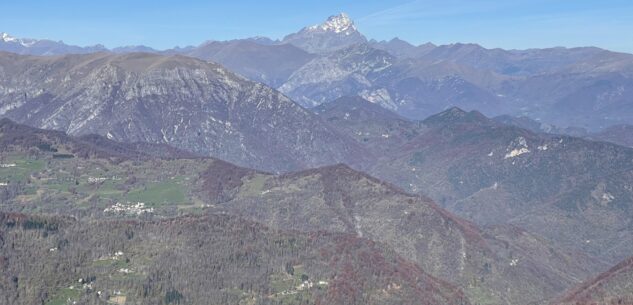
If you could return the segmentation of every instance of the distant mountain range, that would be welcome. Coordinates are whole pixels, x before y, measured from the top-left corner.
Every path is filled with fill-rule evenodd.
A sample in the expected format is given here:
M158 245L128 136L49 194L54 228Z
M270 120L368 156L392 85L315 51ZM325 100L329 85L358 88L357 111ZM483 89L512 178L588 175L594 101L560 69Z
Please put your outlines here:
M633 90L633 55L612 52L593 47L516 50L487 49L475 44L457 44L437 46L430 43L415 46L396 38L389 41L366 40L346 13L329 17L323 24L306 27L278 41L262 37L228 41L210 41L198 46L159 51L143 46L116 47L113 52L144 52L185 55L216 62L246 77L276 88L305 107L313 107L345 96L358 95L409 118L421 119L455 105L467 110L478 110L489 116L505 115L524 116L564 128L580 127L593 131L617 124L633 124L633 109L630 102ZM102 46L80 48L46 40L17 39L3 33L0 50L21 54L48 55L108 51Z
M10 35L8 33L0 32L0 51L3 51L26 55L49 55L72 54L81 54L99 52L103 52L109 50L102 45L98 45L87 47L83 47L68 45L60 41L54 41L45 39L41 40L26 38L17 38Z

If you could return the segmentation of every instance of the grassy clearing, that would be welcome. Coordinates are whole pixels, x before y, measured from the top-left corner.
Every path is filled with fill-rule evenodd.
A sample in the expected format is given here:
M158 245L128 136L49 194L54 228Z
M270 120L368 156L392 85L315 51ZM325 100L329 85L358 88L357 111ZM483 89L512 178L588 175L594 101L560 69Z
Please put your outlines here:
M117 181L110 180L106 180L100 185L99 185L97 189L97 190L93 192L101 197L115 199L121 199L123 195L123 191L118 189L117 190L118 183L117 185Z
M155 213L176 214L195 214L203 212L206 205L200 201L195 201L193 188L201 170L205 169L208 161L180 160L169 161L113 164L101 159L37 159L24 154L13 153L9 154L0 154L1 163L7 167L0 167L0 183L19 184L19 193L10 200L24 206L28 205L30 210L37 209L41 212L59 213L68 209L88 209L97 207L101 209L110 206L116 202L127 203L143 202L148 207L155 208ZM263 181L255 182L257 189L261 188ZM46 198L46 205L40 204Z
M249 179L245 181L243 185L240 190L240 194L243 196L261 196L265 189L264 188L268 177L265 175L257 174Z
M45 303L47 305L65 305L69 303L72 304L73 299L74 300L78 300L81 294L81 290L77 289L76 289L65 288L61 289L56 293L52 299ZM71 300L71 302L67 301Z
M180 183L179 179L174 179L153 184L152 184L142 189L138 189L130 191L127 196L127 200L131 202L142 202L150 204L166 204L170 203L177 204L182 204L187 202L185 194Z
M489 292L479 286L475 287L469 287L464 291L470 300L475 304L487 305L496 304L502 303L502 300L500 300Z
M25 182L30 176L33 172L37 172L42 170L45 165L43 160L33 160L25 158L7 158L7 160L3 161L2 164L10 164L16 166L8 167L0 167L0 180L3 180L13 182Z
M123 259L113 259L107 258L109 259L103 259L94 261L93 264L94 267L108 267L108 266L116 269L125 268L129 268L129 263L127 262Z
M271 287L277 293L285 291L293 290L302 283L302 277L305 273L303 265L296 265L291 269L293 269L292 274L284 273L278 273L271 275L270 282Z

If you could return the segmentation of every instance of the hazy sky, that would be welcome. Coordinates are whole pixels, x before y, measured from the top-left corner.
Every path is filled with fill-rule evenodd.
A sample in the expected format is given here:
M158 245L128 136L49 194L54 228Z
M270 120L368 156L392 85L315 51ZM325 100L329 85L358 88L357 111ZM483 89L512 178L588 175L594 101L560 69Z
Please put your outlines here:
M487 47L526 48L561 46L597 46L613 50L633 53L633 0L443 0L387 1L383 0L343 1L326 0L316 1L210 1L116 0L104 1L76 0L68 1L0 0L0 32L7 32L17 37L48 38L78 45L104 44L109 47L142 44L162 49L175 46L196 45L207 40L222 40L260 35L280 38L305 26L319 23L332 14L346 12L354 19L360 31L368 37L380 40L398 37L415 44L430 42L441 44L460 42L475 42Z

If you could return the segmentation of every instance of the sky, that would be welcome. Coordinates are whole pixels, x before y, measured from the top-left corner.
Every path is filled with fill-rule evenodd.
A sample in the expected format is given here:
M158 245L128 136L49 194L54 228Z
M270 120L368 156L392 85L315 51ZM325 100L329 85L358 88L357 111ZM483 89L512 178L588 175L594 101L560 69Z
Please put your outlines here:
M162 49L178 46L197 45L208 40L224 40L257 36L281 38L306 26L320 23L331 15L346 11L355 22L358 29L370 39L385 40L398 37L417 45L428 42L437 44L464 43L477 43L489 48L521 49L563 46L567 47L596 46L616 51L633 53L633 0L414 0L390 1L386 0L338 1L333 0L307 1L296 0L292 1L217 1L111 0L107 1L71 0L0 0L0 32L6 32L16 37L59 40L80 46L101 44L111 47L140 44Z

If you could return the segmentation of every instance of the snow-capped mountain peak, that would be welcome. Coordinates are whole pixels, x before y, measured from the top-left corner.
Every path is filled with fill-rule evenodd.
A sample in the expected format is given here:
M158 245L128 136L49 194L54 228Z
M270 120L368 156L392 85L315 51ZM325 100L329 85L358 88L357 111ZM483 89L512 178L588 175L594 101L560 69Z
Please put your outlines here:
M353 22L348 15L344 13L328 17L326 21L321 24L302 28L299 32L287 35L281 42L292 44L302 49L311 53L325 53L344 48L356 44L366 43L367 39L357 30Z
M7 33L3 32L0 32L0 40L4 41L5 42L14 42L18 40L16 38L11 36Z
M319 25L315 25L307 28L312 31L318 30L319 31L339 33L344 33L348 35L356 30L354 23L347 14L341 13L337 15L331 16L323 23Z
M17 38L12 36L7 33L3 32L0 32L0 41L7 43L18 44L19 44L24 47L29 47L36 43L37 41L38 40L31 39L27 39Z

